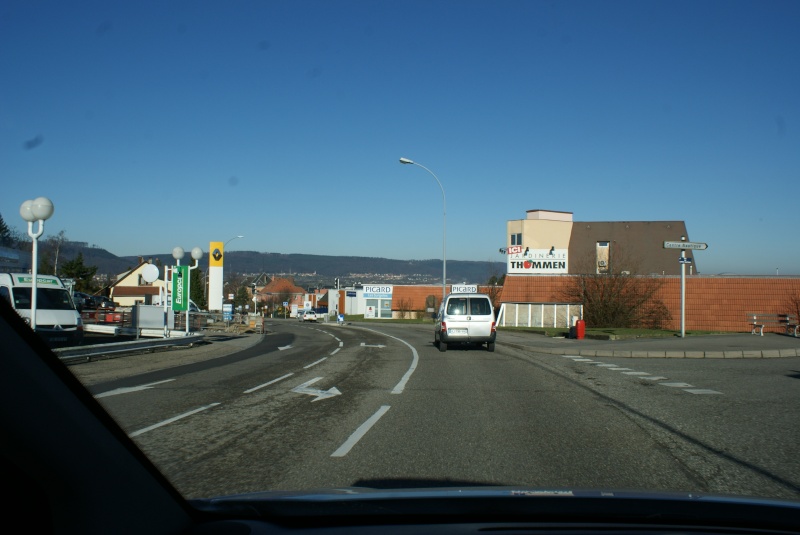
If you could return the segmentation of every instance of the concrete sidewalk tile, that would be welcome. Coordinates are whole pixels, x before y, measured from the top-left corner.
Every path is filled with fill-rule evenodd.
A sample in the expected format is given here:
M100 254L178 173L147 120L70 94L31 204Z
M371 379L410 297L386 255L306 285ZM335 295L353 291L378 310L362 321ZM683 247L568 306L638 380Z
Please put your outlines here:
M785 357L798 356L798 350L796 349L782 349L778 351L780 351L780 356Z
M725 358L725 353L722 351L706 351L705 354L705 358Z
M742 352L744 358L762 358L763 354L762 356L763 351L759 350L746 350Z
M667 356L667 352L665 351L646 351L647 355L646 356L650 358L666 358Z
M704 358L706 357L706 353L702 351L686 351L685 354L685 358Z
M728 359L729 358L744 358L743 351L724 351L723 354L724 354L724 358Z
M599 357L611 357L615 356L615 351L611 350L597 350L594 356Z
M666 351L665 353L665 357L670 358L685 358L685 352L683 351Z
M650 356L650 354L646 351L632 351L631 353L631 357L634 358L646 358Z
M765 350L761 352L763 358L774 358L781 357L781 350Z
M618 357L627 358L631 357L633 352L631 351L615 351L613 356Z

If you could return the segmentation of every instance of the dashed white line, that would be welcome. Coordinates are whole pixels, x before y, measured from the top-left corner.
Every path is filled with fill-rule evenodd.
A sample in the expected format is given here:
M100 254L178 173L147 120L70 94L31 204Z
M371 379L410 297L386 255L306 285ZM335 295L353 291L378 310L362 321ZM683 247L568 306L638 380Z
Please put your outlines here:
M307 369L312 367L326 360L327 360L328 357L324 357L312 363L305 366L304 365L304 369Z
M218 405L221 403L213 403L182 414L153 425L134 432L128 435L131 437L135 437L147 432L169 424L179 420L203 411Z
M260 389L276 383L293 375L293 373L289 373L287 374L263 384L250 389L244 391L244 393L251 393Z
M358 428L335 452L331 454L331 457L344 457L378 421L390 408L390 406L384 405Z

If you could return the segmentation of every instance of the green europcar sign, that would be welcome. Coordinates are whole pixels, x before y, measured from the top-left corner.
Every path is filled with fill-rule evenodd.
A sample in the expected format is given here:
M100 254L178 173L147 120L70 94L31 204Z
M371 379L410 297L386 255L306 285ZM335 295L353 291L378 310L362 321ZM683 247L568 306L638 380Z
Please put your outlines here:
M175 266L173 269L172 284L172 311L184 311L188 310L189 295L188 294L189 272L189 266Z

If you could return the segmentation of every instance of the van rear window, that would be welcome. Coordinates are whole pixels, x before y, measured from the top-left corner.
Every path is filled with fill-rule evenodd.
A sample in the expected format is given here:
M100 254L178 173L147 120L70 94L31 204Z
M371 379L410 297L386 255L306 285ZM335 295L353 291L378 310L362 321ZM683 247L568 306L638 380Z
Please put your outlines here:
M491 307L488 299L484 298L471 298L470 301L470 314L475 315L491 315Z
M449 315L463 315L467 313L467 297L461 298L450 298L448 302L446 313Z

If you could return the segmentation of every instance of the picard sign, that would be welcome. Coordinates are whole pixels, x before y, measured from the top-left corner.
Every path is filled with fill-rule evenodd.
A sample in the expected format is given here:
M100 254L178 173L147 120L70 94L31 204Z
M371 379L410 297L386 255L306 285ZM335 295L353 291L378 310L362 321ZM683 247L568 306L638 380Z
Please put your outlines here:
M564 274L568 273L568 261L566 249L528 249L528 253L522 252L508 255L507 273L512 274Z

